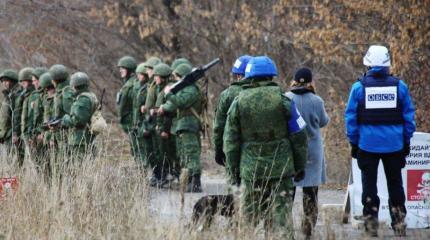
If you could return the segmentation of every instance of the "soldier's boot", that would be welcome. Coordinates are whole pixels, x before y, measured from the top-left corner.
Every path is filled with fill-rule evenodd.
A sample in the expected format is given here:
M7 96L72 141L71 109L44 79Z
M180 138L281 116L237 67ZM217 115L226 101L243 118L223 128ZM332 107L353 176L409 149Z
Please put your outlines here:
M200 174L196 174L189 178L189 181L187 186L186 191L187 192L199 193L202 192L201 183L201 178Z
M156 166L153 171L153 173L149 181L149 185L152 187L156 187L158 186L161 179L161 172L159 168L159 167Z
M370 236L371 237L378 237L378 231L379 225L378 220L372 217L367 217L364 222L365 231L366 235Z
M401 206L402 207L391 207L390 205L390 214L392 219L392 223L391 223L393 231L394 231L395 235L395 236L402 237L406 236L406 226L405 221L406 211L405 207Z

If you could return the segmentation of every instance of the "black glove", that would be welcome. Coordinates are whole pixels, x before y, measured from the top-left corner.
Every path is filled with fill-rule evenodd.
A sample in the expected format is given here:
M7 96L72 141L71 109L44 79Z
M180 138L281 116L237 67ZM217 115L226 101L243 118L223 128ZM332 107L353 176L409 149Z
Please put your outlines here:
M410 143L408 144L405 143L403 149L404 156L407 157L410 153Z
M294 176L294 181L297 182L298 182L304 179L305 177L305 171L303 170L299 170L301 171L296 172Z
M223 151L222 150L219 150L215 151L215 159L216 163L222 166L225 166L225 161L226 157Z
M358 145L354 144L350 144L351 146L351 157L357 159L358 151L359 150Z

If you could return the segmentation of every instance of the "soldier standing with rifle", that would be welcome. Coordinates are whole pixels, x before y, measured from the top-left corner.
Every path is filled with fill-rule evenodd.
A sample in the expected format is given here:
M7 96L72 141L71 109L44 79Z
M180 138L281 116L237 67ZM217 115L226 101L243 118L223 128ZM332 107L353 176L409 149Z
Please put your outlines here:
M61 126L71 130L68 141L69 148L72 153L74 163L79 166L87 155L93 156L93 148L92 144L96 136L90 131L91 122L91 118L94 113L99 107L99 103L95 94L89 90L89 78L87 74L82 72L76 72L71 77L71 87L72 87L76 97L73 103L69 114L64 115L61 121Z
M72 104L74 100L74 94L69 84L69 74L65 66L60 64L56 64L51 67L48 72L52 78L53 85L55 86L54 109L54 119L50 120L58 120L62 118L65 114L69 114ZM57 128L51 130L54 131L54 145L56 149L56 153L60 159L67 160L63 158L67 157L67 138L66 133L61 129Z
M201 146L200 132L201 128L201 124L198 115L200 114L202 105L202 95L196 83L197 80L203 77L205 71L219 62L219 58L204 66L196 69L182 78L176 77L179 81L173 85L165 88L164 92L166 95L167 102L159 107L159 114L171 113L170 114L177 112L176 132L178 140L177 142L179 150L181 165L188 174L188 183L186 189L187 192L201 192L201 164L200 160Z
M157 114L157 109L166 102L164 91L165 87L174 83L172 77L172 69L167 64L161 63L155 66L154 71L154 80L157 86L157 90L158 94L156 99L155 108L151 109L150 113L156 120L156 125L155 129L156 133L155 142L157 146L159 161L154 166L154 173L159 175L160 182L156 186L161 187L169 182L169 174L175 177L179 177L180 169L176 153L176 136L171 134L171 129L173 122L174 114L165 114L163 115Z

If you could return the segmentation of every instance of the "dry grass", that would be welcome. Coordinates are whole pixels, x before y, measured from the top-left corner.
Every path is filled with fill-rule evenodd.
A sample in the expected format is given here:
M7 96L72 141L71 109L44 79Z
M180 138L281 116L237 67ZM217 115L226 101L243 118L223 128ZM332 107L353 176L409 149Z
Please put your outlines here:
M210 229L202 232L189 227L189 215L178 218L167 219L151 206L151 200L157 192L147 188L147 176L141 172L134 161L129 157L128 146L124 136L115 130L99 138L97 143L98 153L94 159L85 158L82 166L73 166L74 176L66 174L60 182L58 175L49 183L45 182L42 175L37 171L31 156L27 156L23 168L17 168L13 161L15 156L7 155L3 148L0 160L0 177L15 176L19 178L19 187L16 193L0 200L0 239L175 239L265 239L264 232L261 226L255 229L247 228L246 222L235 228L228 219L217 219ZM328 239L334 239L336 231L342 230L342 226L332 227L329 223L318 230ZM342 233L343 237L348 238L348 233ZM273 235L268 239L277 239Z

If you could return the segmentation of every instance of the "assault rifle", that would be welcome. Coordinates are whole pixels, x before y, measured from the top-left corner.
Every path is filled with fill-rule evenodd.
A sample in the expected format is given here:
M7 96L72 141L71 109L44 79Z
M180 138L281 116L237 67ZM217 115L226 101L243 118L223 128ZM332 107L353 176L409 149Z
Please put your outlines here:
M106 90L107 89L103 88L100 99L100 103L99 110L102 110L103 102L104 97Z
M170 90L171 93L175 94L187 86L188 86L202 78L207 70L209 69L220 62L220 58L216 58L207 64L203 66L201 66L192 70L192 72L186 75L180 80L177 83L173 84Z
M61 125L61 120L63 119L59 118L54 118L56 119L52 119L47 122L46 122L42 125L42 129L46 130L50 128L56 128Z

